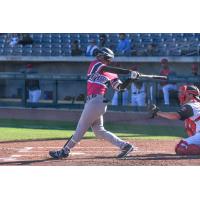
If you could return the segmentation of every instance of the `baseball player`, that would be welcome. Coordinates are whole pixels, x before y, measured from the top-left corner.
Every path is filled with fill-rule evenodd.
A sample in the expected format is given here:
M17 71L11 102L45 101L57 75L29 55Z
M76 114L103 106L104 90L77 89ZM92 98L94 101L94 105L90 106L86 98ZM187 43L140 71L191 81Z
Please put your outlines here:
M129 93L128 90L124 90L126 91L123 91L122 96L122 104L123 106L128 105L129 101L128 103L128 97ZM116 106L119 105L119 94L120 96L119 91L115 91L115 92L112 99L111 104Z
M132 106L145 106L146 94L145 84L142 82L136 82L136 81L132 83L131 86L131 102Z
M145 106L146 96L146 88L145 83L140 81L141 82L135 81L133 82L132 83L130 88L131 92L131 105L134 106ZM137 66L133 66L129 68L131 69L130 70L134 71L138 71L138 67Z
M50 151L49 154L52 158L56 159L60 159L69 156L70 151L83 137L87 130L91 127L93 131L97 138L105 139L114 145L118 147L121 151L117 157L122 158L126 156L129 152L133 151L134 147L130 144L122 140L112 133L108 131L104 128L103 121L103 116L107 109L107 105L108 101L105 97L106 92L109 85L111 85L114 90L120 91L125 89L133 79L137 79L139 77L139 73L137 72L125 70L108 66L111 62L114 57L114 53L110 49L106 48L103 48L98 51L96 58L98 58L90 64L87 74L87 100L82 113L75 132L72 136L66 143L61 150L54 151ZM118 77L117 73L125 74L130 73L130 77L122 83Z
M177 85L175 83L171 83L166 81L160 83L163 94L164 99L164 103L165 105L169 105L170 103L169 92L173 90L176 91L177 89ZM169 75L175 74L175 72L174 72L169 68L168 61L168 60L164 58L161 60L161 64L163 68L162 69L160 73L160 75L168 76Z
M161 112L154 104L150 109L153 118L156 115L165 118L173 120L184 120L185 128L187 133L189 137L185 139L183 139L176 145L175 150L176 154L181 155L200 155L200 98L199 100L200 93L199 89L196 86L192 85L184 85L179 87L179 99L181 107L179 111L175 112Z

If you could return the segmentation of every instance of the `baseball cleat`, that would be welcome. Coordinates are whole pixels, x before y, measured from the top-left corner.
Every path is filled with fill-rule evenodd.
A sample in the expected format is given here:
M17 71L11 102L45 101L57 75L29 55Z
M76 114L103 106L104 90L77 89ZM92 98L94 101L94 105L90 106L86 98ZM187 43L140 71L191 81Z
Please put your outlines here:
M133 151L134 148L133 147L131 144L126 144L121 151L121 153L116 157L119 158L123 158L129 153L132 151Z
M64 149L60 149L62 150L53 151L49 151L49 155L53 158L56 159L60 159L65 158L69 156L69 152L65 152Z

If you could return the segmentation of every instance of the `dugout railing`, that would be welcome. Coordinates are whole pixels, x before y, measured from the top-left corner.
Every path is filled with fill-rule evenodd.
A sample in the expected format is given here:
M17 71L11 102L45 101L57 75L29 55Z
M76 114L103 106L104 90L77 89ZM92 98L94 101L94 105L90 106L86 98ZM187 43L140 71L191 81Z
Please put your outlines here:
M0 106L3 107L30 107L37 108L35 107L58 108L82 109L84 105L85 100L86 86L86 77L84 76L68 74L31 74L11 72L0 72L0 88L1 92L0 97ZM156 103L158 105L162 107L163 103L163 98L159 89L160 81L158 80L150 80L144 79L139 81L145 81L147 90L146 104ZM41 84L42 96L38 103L30 103L28 99L27 89L24 82L28 79L36 79L40 80ZM184 83L200 83L200 76L169 76L168 81L180 85ZM130 104L123 106L122 103L122 93L119 93L119 102L118 106L113 106L109 103L108 109L118 111L142 111L146 110L146 107L135 107ZM170 99L171 103L170 107L164 107L164 109L170 110L178 106L177 93L170 93ZM108 98L111 100L114 91L109 91ZM64 96L62 95L63 91L66 92Z

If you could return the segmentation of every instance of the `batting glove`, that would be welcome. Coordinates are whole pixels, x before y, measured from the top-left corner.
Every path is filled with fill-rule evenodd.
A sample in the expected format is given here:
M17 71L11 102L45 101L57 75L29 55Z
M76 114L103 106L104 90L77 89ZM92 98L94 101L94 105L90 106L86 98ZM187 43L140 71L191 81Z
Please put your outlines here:
M130 74L131 72L130 77L132 80L137 80L139 77L140 73L136 71L131 71Z

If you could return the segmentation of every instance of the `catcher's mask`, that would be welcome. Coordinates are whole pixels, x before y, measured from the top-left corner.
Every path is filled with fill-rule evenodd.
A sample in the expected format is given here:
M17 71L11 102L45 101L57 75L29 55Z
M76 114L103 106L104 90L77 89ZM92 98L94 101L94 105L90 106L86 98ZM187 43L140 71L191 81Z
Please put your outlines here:
M108 48L104 47L104 48L99 49L97 54L97 58L98 57L104 58L103 59L111 62L113 60L114 56L114 55L113 51Z
M179 100L181 105L185 103L187 95L192 95L194 99L198 100L199 101L200 101L199 96L200 96L200 92L198 88L196 86L192 85L182 85L184 86L180 86L179 89Z

